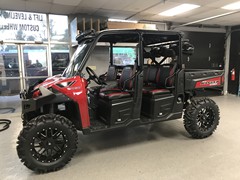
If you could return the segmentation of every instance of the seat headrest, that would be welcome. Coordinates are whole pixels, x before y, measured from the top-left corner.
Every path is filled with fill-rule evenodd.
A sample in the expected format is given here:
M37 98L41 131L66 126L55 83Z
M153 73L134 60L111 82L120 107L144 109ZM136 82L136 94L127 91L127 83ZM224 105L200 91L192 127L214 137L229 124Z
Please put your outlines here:
M175 51L172 49L171 49L164 47L154 47L150 52L153 57L162 57L160 56L165 57L170 57L174 58L176 55Z

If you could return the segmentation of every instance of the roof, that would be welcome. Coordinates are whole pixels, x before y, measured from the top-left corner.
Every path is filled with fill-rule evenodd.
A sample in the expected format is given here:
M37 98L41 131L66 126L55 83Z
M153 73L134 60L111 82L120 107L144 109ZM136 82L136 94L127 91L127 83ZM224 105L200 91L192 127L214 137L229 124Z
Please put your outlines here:
M135 33L133 32L140 33L145 33L143 34L151 33L156 34L171 35L180 35L183 33L179 31L166 31L154 30L138 29L107 29L105 30L99 31L98 34L107 33L121 33L119 32L128 33L128 32L131 33L129 32Z
M149 44L162 42L173 41L181 39L181 37L182 37L180 32L168 31L149 30L135 29L118 29L110 30L112 29L108 30L104 30L97 33L96 36L101 36L99 40L99 42L109 42L113 43L120 42L129 42L127 43L134 42L139 42L139 34L143 34L144 40L144 44L147 45Z

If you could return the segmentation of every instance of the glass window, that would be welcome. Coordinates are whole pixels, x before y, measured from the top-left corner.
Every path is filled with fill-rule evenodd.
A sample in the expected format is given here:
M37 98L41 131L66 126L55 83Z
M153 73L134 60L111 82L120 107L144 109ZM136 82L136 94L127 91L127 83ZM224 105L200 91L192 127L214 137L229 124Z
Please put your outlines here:
M83 63L83 61L88 51L92 44L93 40L94 39L86 39L88 40L83 40L78 46L75 52L72 57L70 62L68 66L64 72L63 76L66 77L71 77L76 75L79 71L79 70Z
M63 45L57 44L59 45L51 45L51 50L52 66L52 71L53 75L60 74L61 74L68 65L69 63L69 46L67 45Z
M52 41L67 42L68 42L69 38L68 27L68 17L63 15L49 15L49 23L50 33L50 37Z
M46 14L36 13L23 12L13 11L0 10L0 34L2 34L0 38L0 40L11 40L30 41L47 41L47 27Z
M113 47L113 65L119 66L134 65L135 63L136 57L137 59L136 51L136 47ZM130 43L129 44L130 46Z
M43 78L26 78L25 80L27 88L29 88L29 87L37 84L42 82L47 78L41 77Z
M47 60L47 46L35 45L26 45L24 46L23 47L23 52L25 71L25 75L28 76L46 76L48 75Z
M18 53L17 46L15 45L0 45L0 77L19 77L19 68L18 57Z

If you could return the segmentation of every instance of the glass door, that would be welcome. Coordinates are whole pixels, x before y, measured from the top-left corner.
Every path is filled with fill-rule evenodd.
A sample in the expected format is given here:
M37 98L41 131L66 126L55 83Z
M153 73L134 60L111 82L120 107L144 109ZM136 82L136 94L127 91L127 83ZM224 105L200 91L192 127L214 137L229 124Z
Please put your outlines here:
M19 63L19 59L20 55L19 46L14 44L4 44L0 45L0 96L2 96L15 95L19 93L22 86L21 83L21 76Z
M17 95L22 89L26 89L30 86L41 80L46 79L51 73L49 71L51 64L48 60L48 45L40 45L30 44L26 45L20 44L2 44L0 47L0 96L4 96Z
M22 65L22 69L23 89L27 89L30 86L34 84L39 81L41 81L47 78L49 74L49 62L47 61L48 57L48 50L47 45L21 45L21 52L22 50L21 56L22 62L21 60Z

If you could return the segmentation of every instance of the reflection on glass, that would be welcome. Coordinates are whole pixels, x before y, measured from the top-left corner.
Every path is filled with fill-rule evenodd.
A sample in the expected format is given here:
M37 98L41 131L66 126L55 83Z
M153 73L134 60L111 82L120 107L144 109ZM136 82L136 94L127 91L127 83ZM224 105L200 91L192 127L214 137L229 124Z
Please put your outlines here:
M24 46L23 48L23 52L25 71L25 75L28 76L46 76L48 75L47 60L47 47L45 46Z
M69 63L69 46L67 45L52 45L51 48L52 65L52 71L53 75L59 74L63 74L62 73Z
M55 41L68 42L69 38L68 27L68 17L63 15L49 15L49 20L50 36L52 41Z
M44 81L46 78L42 77L44 78L40 78L28 79L28 78L25 80L26 82L27 89L31 86L38 84Z
M71 77L77 74L79 69L83 62L83 60L91 45L93 41L93 39L86 39L88 40L83 40L78 46L78 47L72 57L70 62L68 66L65 70L63 74L64 77Z
M18 57L18 53L17 46L15 45L0 45L0 77L19 77L19 68Z
M14 95L19 94L20 90L20 80L18 79L0 79L0 94L1 96L8 95Z

